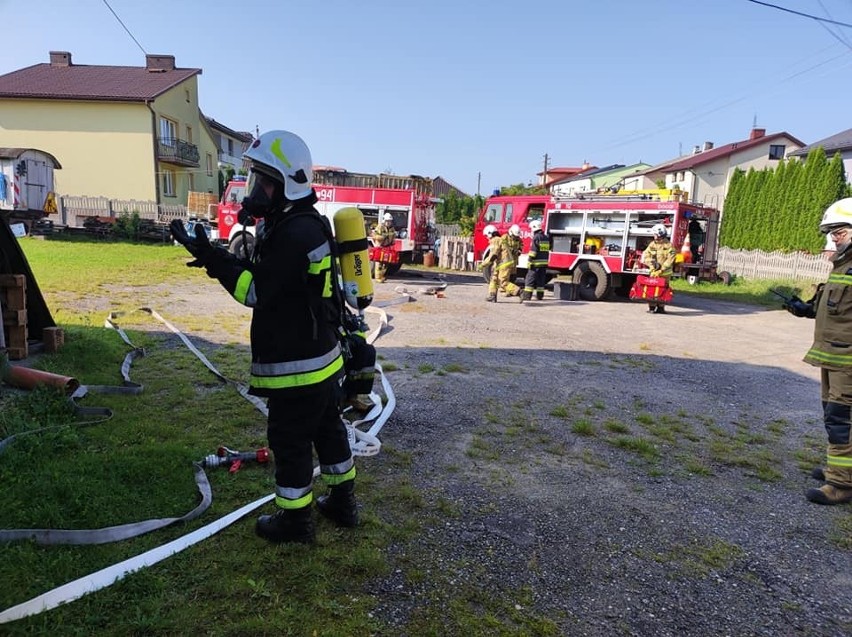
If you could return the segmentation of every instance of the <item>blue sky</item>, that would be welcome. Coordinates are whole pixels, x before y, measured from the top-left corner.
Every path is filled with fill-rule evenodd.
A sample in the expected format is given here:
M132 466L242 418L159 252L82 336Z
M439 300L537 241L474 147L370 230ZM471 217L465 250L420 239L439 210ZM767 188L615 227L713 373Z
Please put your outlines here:
M69 50L76 64L144 66L144 53L110 12L110 6L146 52L175 55L177 66L204 69L198 84L203 112L236 130L290 129L307 140L315 163L341 166L352 171L442 176L468 193L488 193L495 187L534 180L548 154L550 166L659 163L708 140L718 145L747 138L754 121L769 132L787 131L808 144L852 126L852 29L819 22L741 0L595 0L590 2L481 0L414 2L383 0L266 1L174 0L93 0L0 0L0 18L5 26L0 74L47 61L49 50ZM852 24L852 0L775 0L775 5Z

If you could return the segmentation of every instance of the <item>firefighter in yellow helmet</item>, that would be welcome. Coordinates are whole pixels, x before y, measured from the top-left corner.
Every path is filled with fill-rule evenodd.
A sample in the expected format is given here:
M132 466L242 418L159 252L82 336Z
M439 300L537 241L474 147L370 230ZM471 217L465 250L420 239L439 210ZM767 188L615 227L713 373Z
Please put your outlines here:
M807 363L821 368L821 398L823 406L823 420L828 439L825 467L816 467L811 476L826 483L819 488L811 488L806 493L807 499L818 504L831 505L852 502L852 440L850 434L852 421L852 197L835 202L826 209L819 227L821 232L830 236L836 245L836 251L831 258L833 268L826 283L818 286L816 295L806 302L795 296L783 305L794 316L815 319L814 340L804 359Z
M396 231L393 224L393 217L391 213L387 212L383 216L381 222L374 231L372 235L373 245L381 247L388 248L394 245L396 238ZM386 262L379 261L375 263L375 277L378 282L382 283L386 282L388 267Z
M653 239L642 254L642 262L650 268L649 276L663 278L668 281L673 273L673 268L677 254L672 244L668 238L668 232L664 224L655 224L652 229ZM665 313L665 307L663 303L657 302L649 302L649 313Z
M344 362L338 336L343 308L340 290L328 283L338 279L330 222L313 207L318 198L312 187L312 160L306 142L291 132L276 130L261 134L243 156L250 161L250 173L242 208L259 221L255 249L251 258L238 258L222 248L213 248L198 225L192 238L178 219L171 227L173 236L196 258L186 265L205 268L237 301L253 309L250 332L251 350L250 394L268 398L267 438L275 460L275 489L277 513L258 517L255 533L272 542L312 542L316 533L310 507L313 501L313 450L318 457L321 475L330 492L316 499L317 509L337 525L349 527L357 525L357 505L354 493L355 468L346 429L339 412L340 385Z

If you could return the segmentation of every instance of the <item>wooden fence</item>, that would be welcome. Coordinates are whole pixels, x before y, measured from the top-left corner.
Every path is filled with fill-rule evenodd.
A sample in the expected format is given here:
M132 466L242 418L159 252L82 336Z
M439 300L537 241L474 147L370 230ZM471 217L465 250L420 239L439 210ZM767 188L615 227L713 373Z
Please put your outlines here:
M470 271L474 270L474 263L472 262L473 244L473 238L460 236L441 236L438 253L438 263L441 267L445 267L453 270L466 271Z
M746 279L784 279L818 281L826 279L832 267L826 256L797 252L793 253L771 252L765 252L761 250L738 250L722 247L719 251L717 265L718 272L726 271Z
M115 218L124 213L131 214L136 211L142 219L165 225L175 218L188 219L187 207L182 205L172 205L158 204L153 201L121 200L109 199L105 197L70 196L62 196L58 198L60 219L62 224L71 227L83 227L85 217L102 217Z

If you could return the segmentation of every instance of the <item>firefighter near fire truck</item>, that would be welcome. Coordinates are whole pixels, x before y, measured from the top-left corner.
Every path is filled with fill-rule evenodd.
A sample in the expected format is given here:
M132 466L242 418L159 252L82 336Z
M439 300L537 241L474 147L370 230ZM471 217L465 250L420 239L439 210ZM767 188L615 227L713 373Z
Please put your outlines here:
M314 208L318 198L312 186L312 159L308 147L300 137L288 131L276 130L261 134L244 155L251 167L242 207L258 220L255 246L250 259L239 258L223 248L214 248L198 224L191 238L180 221L171 225L172 235L194 256L189 267L202 267L239 302L252 308L250 394L268 398L267 438L275 463L275 513L258 517L255 529L258 536L272 542L313 542L316 533L311 508L313 501L313 449L319 458L320 475L330 491L316 500L318 511L339 526L354 527L358 521L354 484L356 472L346 428L340 416L341 382L345 364L340 339L345 306L338 282L337 253L330 222Z
M662 288L661 292L649 297L649 312L659 314L665 313L665 304L671 300L669 281L672 275L677 253L668 238L668 231L663 224L657 224L652 229L652 241L643 252L642 261L649 269L649 278L658 280L651 287ZM651 285L649 281L645 284Z
M393 217L391 213L387 212L383 215L382 222L374 231L372 236L374 245L380 248L392 248L396 239L396 231L393 224ZM375 270L376 280L380 283L386 282L389 267L388 262L385 258L381 257L375 264Z
M528 255L528 267L521 296L521 302L530 301L534 293L537 300L543 300L547 275L547 267L550 249L550 238L543 232L541 220L532 220L529 225L533 234Z
M821 487L809 489L806 493L807 500L818 504L831 505L852 502L852 368L852 356L849 352L852 339L852 296L849 292L852 281L852 198L845 198L834 203L826 209L818 229L829 237L836 243L836 251L830 259L833 267L826 283L819 285L813 298L806 302L795 296L784 301L783 308L795 316L815 319L814 340L803 361L821 368L821 399L823 407L823 420L828 439L825 467L816 467L811 473L812 477L825 483Z

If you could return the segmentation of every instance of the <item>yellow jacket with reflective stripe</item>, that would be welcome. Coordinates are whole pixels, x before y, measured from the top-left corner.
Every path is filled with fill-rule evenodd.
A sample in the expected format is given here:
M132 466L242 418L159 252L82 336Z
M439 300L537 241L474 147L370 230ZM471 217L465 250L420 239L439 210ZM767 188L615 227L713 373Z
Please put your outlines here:
M827 281L814 299L814 306L816 311L814 341L804 360L813 365L835 371L852 371L852 247L840 255L833 257L834 267Z

